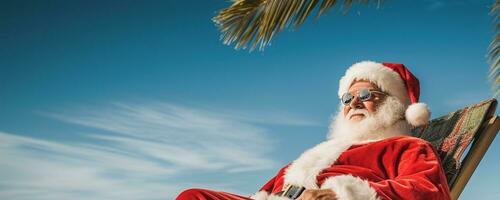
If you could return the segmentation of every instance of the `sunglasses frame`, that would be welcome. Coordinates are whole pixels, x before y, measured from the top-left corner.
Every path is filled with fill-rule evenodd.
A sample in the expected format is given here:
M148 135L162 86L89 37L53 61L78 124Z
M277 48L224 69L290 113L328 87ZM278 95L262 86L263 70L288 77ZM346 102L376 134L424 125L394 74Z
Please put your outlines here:
M380 94L384 95L388 95L387 93L377 90L372 90L365 88L361 88L363 89L358 90L356 94L357 95L354 95L350 92L348 92L344 93L340 99L341 103L345 105L349 105L352 101L355 98L359 98L360 101L363 102L370 100L372 97L372 93ZM365 91L368 92L366 97L361 98L360 94ZM346 95L350 95L350 99L347 102L343 100L345 99Z

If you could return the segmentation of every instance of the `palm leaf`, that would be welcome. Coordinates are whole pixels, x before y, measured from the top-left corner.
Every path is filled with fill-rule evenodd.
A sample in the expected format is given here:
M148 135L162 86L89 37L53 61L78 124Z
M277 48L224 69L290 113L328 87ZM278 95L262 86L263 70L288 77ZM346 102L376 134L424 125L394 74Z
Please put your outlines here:
M225 44L230 45L234 43L236 49L242 48L244 49L250 47L250 51L258 47L261 51L268 45L272 39L277 33L290 26L295 28L299 27L314 10L317 8L316 17L318 17L340 2L336 0L234 0L234 3L229 7L221 10L218 15L213 18L213 20L219 28L221 32L221 39ZM380 4L382 0L347 0L343 0L344 9L346 13L353 3L367 4L372 1L375 1Z
M495 37L491 43L490 42L489 51L489 58L490 66L489 73L488 77L492 83L492 89L494 92L494 96L499 96L500 92L500 56L499 51L500 53L500 0L496 0L491 9L490 14L494 15L495 31Z

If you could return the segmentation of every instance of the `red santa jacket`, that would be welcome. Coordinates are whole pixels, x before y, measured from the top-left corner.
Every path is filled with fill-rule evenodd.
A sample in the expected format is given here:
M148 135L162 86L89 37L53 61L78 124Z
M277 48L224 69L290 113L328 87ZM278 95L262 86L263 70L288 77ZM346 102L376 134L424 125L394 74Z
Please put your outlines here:
M330 140L322 143L306 151L295 161L281 169L278 174L266 183L252 198L257 200L286 199L273 194L281 192L285 184L303 186L308 189L332 189L340 200L377 199L450 199L448 185L438 156L430 143L418 138L406 136L399 136L362 144L354 144L348 141Z

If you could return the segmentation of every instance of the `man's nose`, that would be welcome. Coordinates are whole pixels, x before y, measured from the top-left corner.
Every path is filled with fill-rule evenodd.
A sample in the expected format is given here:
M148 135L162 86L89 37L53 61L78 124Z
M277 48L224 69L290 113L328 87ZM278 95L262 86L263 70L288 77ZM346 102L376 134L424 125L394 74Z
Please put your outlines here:
M362 108L364 107L363 103L359 100L359 97L355 96L357 97L354 97L352 101L350 103L350 107L353 108L358 108L356 109Z

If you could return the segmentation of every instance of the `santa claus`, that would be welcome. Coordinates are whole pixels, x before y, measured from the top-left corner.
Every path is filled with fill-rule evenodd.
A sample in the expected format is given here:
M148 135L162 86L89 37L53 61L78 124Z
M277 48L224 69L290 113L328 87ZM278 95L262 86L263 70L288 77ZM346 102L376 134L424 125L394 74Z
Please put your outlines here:
M340 81L338 95L341 100L340 111L331 124L328 140L306 151L296 160L285 166L258 191L254 196L248 197L222 192L203 189L190 189L183 192L176 198L180 200L287 200L291 199L308 200L334 200L419 199L450 199L448 185L438 156L430 143L421 139L409 136L409 128L426 124L429 120L430 112L425 104L419 102L419 81L404 65L393 63L380 63L365 61L354 64L348 69Z

